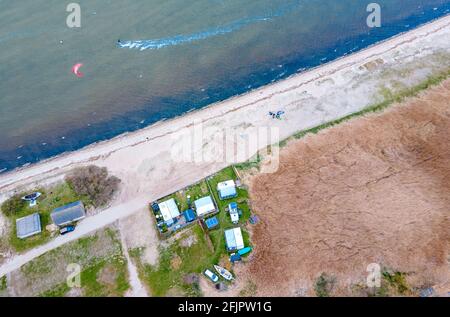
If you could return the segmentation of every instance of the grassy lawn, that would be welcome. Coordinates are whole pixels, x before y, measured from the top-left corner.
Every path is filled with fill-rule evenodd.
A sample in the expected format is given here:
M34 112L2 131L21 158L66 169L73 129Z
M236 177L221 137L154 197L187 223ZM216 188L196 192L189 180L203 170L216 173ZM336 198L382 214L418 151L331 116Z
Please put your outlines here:
M236 227L236 225L232 223L229 214L226 210L228 208L228 204L236 201L243 214L240 216L239 223L243 236L245 246L251 246L248 233L243 226L248 220L251 214L251 212L248 203L249 196L247 190L242 188L237 188L238 197L225 200L220 200L216 189L218 183L232 179L236 181L237 177L232 167L228 167L214 175L207 180L213 192L214 198L220 210L217 216L219 220L220 226L218 229L212 230L209 234L215 248L220 254L226 253L224 231L228 229Z
M171 290L175 290L189 296L200 296L199 292L195 285L189 285L184 282L184 277L190 273L201 273L204 269L208 268L212 269L212 266L215 262L214 253L210 250L205 236L200 226L195 225L184 233L181 237L169 246L160 250L159 265L153 266L147 264L143 265L140 261L139 256L139 252L130 251L130 254L137 262L141 277L148 285L153 296L165 296ZM195 237L195 243L189 246L183 246L181 242L190 236Z
M103 296L123 296L129 286L127 264L122 252L121 245L117 231L107 228L91 236L79 239L48 252L24 265L21 269L13 272L15 280L15 290L19 295L55 297L65 296L70 290L66 283L66 279L69 273L65 271L69 263L78 263L81 268L81 288L77 290L77 294L90 297Z
M6 275L0 278L0 291L6 290L7 286L7 280Z
M224 181L231 180L231 179L236 181L237 177L232 167L227 167L214 175L208 178L208 182L210 186L214 196L214 198L220 210L218 216L220 223L223 228L231 228L236 226L231 222L231 218L226 210L228 206L231 202L237 202L239 207L242 211L242 215L240 218L239 223L244 224L246 223L250 216L250 209L248 205L248 201L249 197L247 190L242 188L237 188L238 197L237 197L224 200L220 200L217 190L217 184Z
M38 200L37 206L33 207L29 207L29 203L25 203L23 207L13 216L9 217L13 230L11 229L9 241L11 246L18 252L26 250L42 244L46 242L50 239L50 233L44 229L45 227L52 222L50 216L51 211L56 208L78 200L83 200L86 204L90 203L82 197L77 196L67 183L64 182L56 186L46 189L40 188L36 190L42 193L42 195ZM42 231L40 234L24 239L17 238L16 233L16 219L35 213L37 211L40 215Z
M205 180L200 181L200 182L185 188L184 189L167 196L159 200L156 202L160 203L169 199L174 198L181 213L188 208L187 196L190 196L191 201L192 205L194 201L202 197L210 195L207 185Z

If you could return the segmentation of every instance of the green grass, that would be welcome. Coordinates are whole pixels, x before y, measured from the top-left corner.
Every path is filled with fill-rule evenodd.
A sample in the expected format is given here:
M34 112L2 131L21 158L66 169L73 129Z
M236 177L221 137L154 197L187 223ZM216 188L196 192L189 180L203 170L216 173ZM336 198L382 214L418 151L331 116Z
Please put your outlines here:
M214 196L214 198L220 210L217 216L220 226L219 228L209 232L210 237L216 251L215 258L219 259L222 254L227 253L226 249L224 233L225 230L236 227L236 225L232 223L229 214L226 210L230 202L237 202L239 207L242 211L242 216L240 216L239 223L243 236L245 246L251 246L249 236L245 229L242 225L246 223L250 217L251 213L248 203L249 196L247 190L243 188L237 188L238 197L225 200L220 200L216 189L218 183L232 179L236 181L237 177L232 167L227 167L214 175L207 180L210 186Z
M14 229L10 231L9 243L14 249L14 250L19 252L24 251L45 243L50 240L50 233L44 228L52 222L50 215L53 209L70 203L76 201L81 200L86 201L81 197L77 196L67 183L64 182L48 189L40 188L36 190L42 193L42 195L38 200L37 206L30 208L27 202L14 216L9 217L9 218ZM24 239L19 239L16 234L16 219L35 213L35 211L39 213L41 221L42 232L34 236Z
M64 283L57 286L50 290L46 291L39 295L39 297L64 297L70 289L66 283Z
M179 239L166 248L160 249L159 265L153 266L147 264L143 265L140 261L138 257L134 257L137 262L141 277L149 286L153 296L164 296L172 289L177 289L184 292L187 295L192 295L196 296L200 295L196 286L185 284L183 280L186 275L190 273L202 273L204 269L208 268L212 269L212 266L215 262L214 254L209 248L204 234L200 226L195 225ZM191 234L196 237L196 243L189 247L185 247L180 244L180 241ZM173 267L172 262L174 258L179 258L179 268Z
M169 199L174 198L180 211L181 212L188 209L188 205L187 196L190 196L191 201L192 205L194 201L202 197L210 195L205 179L199 182L174 193L158 200L159 203L165 201Z
M231 222L231 218L226 210L230 202L237 202L239 207L242 211L242 215L240 218L239 223L246 223L250 216L250 209L248 205L248 201L249 197L247 190L242 188L237 188L237 197L224 200L220 200L217 190L217 184L224 181L231 180L231 179L236 181L237 177L232 167L230 166L220 171L207 179L208 182L213 193L214 198L221 212L218 214L218 218L221 225L224 229L235 227L235 225Z
M80 276L81 282L81 294L86 297L103 297L110 296L119 297L123 296L130 286L128 282L126 260L120 256L116 256L111 258L101 260L96 262L91 266L82 271ZM62 283L49 290L46 291L39 295L41 297L64 297L70 290L66 283ZM109 274L115 274L114 283L110 284L100 281L99 277L102 270L107 268L110 268Z
M3 275L0 279L0 291L6 290L7 288L7 281L6 274L4 277Z
M406 280L406 274L401 272L391 272L393 273L386 271L382 272L383 278L388 284L388 286L394 289L394 291L401 295L403 295L407 294L410 290L408 284Z
M92 297L119 296L123 296L130 286L128 282L126 261L123 256L114 256L114 257L100 261L87 269L81 272L81 283L83 291L83 296ZM102 270L109 268L108 274L115 273L114 282L110 284L100 281L99 276Z
M42 282L58 273L57 283L53 284L50 288L45 284L40 288L44 290L38 296L53 297L58 297L63 296L70 290L65 281L67 274L65 270L68 263L78 263L81 267L81 294L88 297L107 296L123 296L128 288L129 290L127 263L125 258L122 253L121 243L118 237L117 231L107 228L91 236L82 238L50 251L26 264L20 269L21 273L21 278L26 279L28 283L38 284ZM102 270L107 270L103 276Z

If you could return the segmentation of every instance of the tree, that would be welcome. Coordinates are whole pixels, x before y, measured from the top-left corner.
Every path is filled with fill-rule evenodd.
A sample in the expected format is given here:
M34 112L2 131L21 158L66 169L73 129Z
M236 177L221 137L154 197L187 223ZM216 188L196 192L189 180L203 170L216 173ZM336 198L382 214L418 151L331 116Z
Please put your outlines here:
M76 193L78 195L87 197L94 207L99 207L108 203L117 191L119 187L120 179L114 176L109 176L106 167L101 167L90 165L91 166L76 168L65 178L68 183Z

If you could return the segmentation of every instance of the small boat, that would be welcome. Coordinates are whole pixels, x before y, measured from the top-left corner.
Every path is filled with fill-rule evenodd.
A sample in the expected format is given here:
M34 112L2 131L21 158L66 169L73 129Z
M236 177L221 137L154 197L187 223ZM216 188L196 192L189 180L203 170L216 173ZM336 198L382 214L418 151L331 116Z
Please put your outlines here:
M40 192L35 192L33 193L22 197L23 200L28 201L35 201L39 196L40 198L41 194Z
M241 255L241 256L246 254L252 251L252 248L250 247L246 247L238 251L238 254Z
M233 275L227 270L224 268L217 265L214 265L215 270L224 278L229 281L231 281L233 279Z

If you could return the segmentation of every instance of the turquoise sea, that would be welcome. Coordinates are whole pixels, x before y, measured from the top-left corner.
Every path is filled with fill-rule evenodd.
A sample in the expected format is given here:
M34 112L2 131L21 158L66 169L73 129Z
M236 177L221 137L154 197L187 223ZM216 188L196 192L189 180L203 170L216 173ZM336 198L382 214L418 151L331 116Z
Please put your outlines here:
M144 127L166 118L170 118L244 92L341 57L450 13L450 0L377 0L382 8L382 28L369 29L366 23L368 1L352 0L188 0L81 0L75 1L45 0L0 1L0 173L130 131ZM79 3L81 8L81 28L68 28L66 6L73 1ZM79 79L70 70L75 63L83 63L81 70L85 76Z

